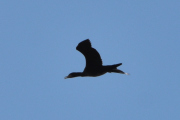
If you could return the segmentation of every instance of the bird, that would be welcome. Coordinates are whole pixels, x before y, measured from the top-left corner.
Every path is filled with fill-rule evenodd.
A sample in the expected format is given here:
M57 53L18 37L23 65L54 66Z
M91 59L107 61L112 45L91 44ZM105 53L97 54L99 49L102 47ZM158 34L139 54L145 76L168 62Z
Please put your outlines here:
M92 47L91 43L89 39L85 39L87 40L84 40L77 45L76 50L77 50L83 54L86 60L86 65L83 72L73 72L69 74L69 75L65 77L65 79L69 78L80 77L95 77L103 75L108 72L111 73L111 72L115 73L119 73L129 75L129 74L122 71L116 68L121 65L123 64L121 63L110 65L102 65L103 63L100 55L96 49Z

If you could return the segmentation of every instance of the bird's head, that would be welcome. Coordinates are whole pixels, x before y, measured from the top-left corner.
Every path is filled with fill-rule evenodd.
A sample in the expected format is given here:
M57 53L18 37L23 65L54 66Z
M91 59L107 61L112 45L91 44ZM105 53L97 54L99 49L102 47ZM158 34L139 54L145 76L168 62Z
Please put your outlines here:
M67 77L66 75L65 79L70 78L79 77L77 76L82 76L84 74L80 72L72 72L74 73L70 73Z

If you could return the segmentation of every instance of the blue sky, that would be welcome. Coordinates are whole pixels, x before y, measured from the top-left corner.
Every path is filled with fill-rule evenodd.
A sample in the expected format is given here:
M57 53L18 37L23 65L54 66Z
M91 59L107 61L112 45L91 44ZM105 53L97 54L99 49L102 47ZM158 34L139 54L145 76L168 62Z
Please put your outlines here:
M1 57L0 62L0 119L3 120L105 120L180 120L180 94L180 76L179 72L180 64L180 33L180 1L176 0L150 0L152 1L132 0L114 0L108 1L98 0L78 0L74 1L56 0L33 0L29 1L17 0L1 0L0 3L0 53ZM87 38L91 40L92 46L98 50L103 60L103 65L122 63L124 64L118 68L131 74L129 76L113 73L108 73L99 77L79 77L71 79L63 79L71 72L82 72L85 66L85 57L79 52L75 50L78 43Z

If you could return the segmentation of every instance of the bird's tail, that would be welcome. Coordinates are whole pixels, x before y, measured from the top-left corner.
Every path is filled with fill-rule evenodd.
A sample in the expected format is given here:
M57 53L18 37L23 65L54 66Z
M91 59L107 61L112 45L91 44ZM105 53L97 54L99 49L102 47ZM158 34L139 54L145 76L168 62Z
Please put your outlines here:
M104 70L105 68L107 72L108 70L108 72L114 69L117 69L118 66L122 65L122 63L118 63L120 64L108 65L104 66Z
M118 64L110 65L105 66L107 70L107 71L111 73L111 72L124 74L129 75L129 74L122 71L116 68L121 65L123 64L121 63Z
M116 68L114 69L113 69L109 72L112 72L124 74L129 75L129 73L126 73Z

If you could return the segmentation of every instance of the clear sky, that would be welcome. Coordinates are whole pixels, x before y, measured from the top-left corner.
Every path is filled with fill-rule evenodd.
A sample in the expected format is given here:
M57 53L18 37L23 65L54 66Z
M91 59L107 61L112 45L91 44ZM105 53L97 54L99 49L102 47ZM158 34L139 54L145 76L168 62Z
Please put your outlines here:
M110 0L108 1L100 0L31 0L27 1L23 0L1 0L0 3L0 98L0 119L3 120L180 120L180 75L179 71L180 65L180 0ZM68 79L63 78L72 72L82 72L85 66L85 57L79 52L75 50L78 43L87 38L91 40L92 46L98 50L102 58L104 66L123 62L124 64L118 68L131 74L130 76L114 73L108 73L99 77L80 77Z

